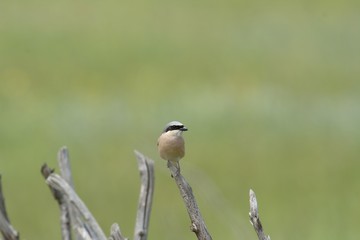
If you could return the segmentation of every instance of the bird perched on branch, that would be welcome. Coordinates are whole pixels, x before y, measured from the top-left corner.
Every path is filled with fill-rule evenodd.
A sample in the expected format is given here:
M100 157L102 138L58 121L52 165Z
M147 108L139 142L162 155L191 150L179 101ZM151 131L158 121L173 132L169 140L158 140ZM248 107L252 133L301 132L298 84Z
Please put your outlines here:
M159 154L161 158L168 161L168 167L171 163L175 163L179 168L179 160L183 158L185 154L185 146L184 139L182 136L183 132L188 130L181 122L177 121L172 121L166 125L162 133L158 139L157 145Z

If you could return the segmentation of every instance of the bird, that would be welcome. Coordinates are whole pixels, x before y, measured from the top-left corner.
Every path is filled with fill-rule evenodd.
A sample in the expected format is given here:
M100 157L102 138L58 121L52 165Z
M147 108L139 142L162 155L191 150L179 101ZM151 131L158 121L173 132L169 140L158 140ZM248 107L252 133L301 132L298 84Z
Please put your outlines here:
M168 167L173 163L179 167L179 162L185 155L185 144L184 139L182 135L183 132L189 130L181 122L177 121L171 121L166 125L157 142L158 151L161 158L168 161Z

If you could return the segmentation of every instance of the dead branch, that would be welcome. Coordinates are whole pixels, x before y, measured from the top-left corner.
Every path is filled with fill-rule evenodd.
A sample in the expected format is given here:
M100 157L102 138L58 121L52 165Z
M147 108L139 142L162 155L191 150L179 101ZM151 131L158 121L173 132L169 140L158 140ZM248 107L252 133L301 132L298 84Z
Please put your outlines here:
M181 195L185 204L188 214L191 220L191 229L196 235L199 240L211 240L212 238L208 231L199 209L197 203L193 194L192 189L180 172L180 165L177 163L168 160L168 167L179 189Z
M249 192L250 200L250 211L249 213L250 221L254 228L256 233L257 233L258 237L259 240L270 240L270 235L266 236L263 230L263 228L259 217L258 210L258 206L256 197L255 193L251 188Z
M72 239L71 234L71 226L69 212L68 206L66 200L61 192L58 190L50 187L50 189L55 199L58 203L60 210L60 216L61 228L62 240L70 240ZM45 163L41 168L41 172L45 180L54 172L54 169L49 168Z
M154 189L154 161L146 157L141 153L135 150L135 154L138 161L138 166L140 173L141 181L141 185L137 215L135 226L134 240L146 240L148 235L148 229L151 210L152 204L152 200Z
M68 150L66 146L64 146L59 150L58 155L58 163L60 168L60 172L63 179L74 189L74 184L73 182L71 168L69 154Z
M60 169L60 173L63 179L75 190L72 175L70 161L69 154L68 150L66 146L63 146L59 151L57 157L58 155L58 164ZM61 227L63 235L64 237L64 234L69 233L70 238L71 236L71 223L75 217L75 213L71 211L73 210L66 204L65 205L60 207L61 211ZM75 232L76 239L80 240L83 237L79 236L78 232Z
M119 226L117 223L113 223L115 224L112 224L110 232L110 236L108 240L128 240L127 238L123 237Z
M0 176L0 230L4 239L7 240L18 240L19 238L19 234L15 229L10 223L9 217L8 217L5 205L5 200L2 191L2 187L1 174Z
M61 177L54 173L52 173L47 177L46 182L52 190L60 194L63 199L68 205L68 206L74 214L72 217L72 223L73 227L78 234L81 239L88 239L105 240L106 236L105 235L98 224L95 219L82 201L78 196L71 186Z

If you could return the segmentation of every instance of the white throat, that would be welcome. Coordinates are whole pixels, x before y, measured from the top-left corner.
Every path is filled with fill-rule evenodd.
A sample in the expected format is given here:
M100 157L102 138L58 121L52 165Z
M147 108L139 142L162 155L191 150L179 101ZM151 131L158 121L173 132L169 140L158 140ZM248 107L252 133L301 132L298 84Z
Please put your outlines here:
M172 136L182 136L182 134L183 132L179 130L172 130L165 133L166 134Z

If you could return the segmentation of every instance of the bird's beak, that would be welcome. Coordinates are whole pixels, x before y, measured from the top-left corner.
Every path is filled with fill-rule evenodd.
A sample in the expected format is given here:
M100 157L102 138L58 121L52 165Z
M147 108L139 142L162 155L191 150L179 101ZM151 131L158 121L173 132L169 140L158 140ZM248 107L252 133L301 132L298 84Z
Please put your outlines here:
M188 131L188 130L185 126L180 129L178 130L183 131Z

